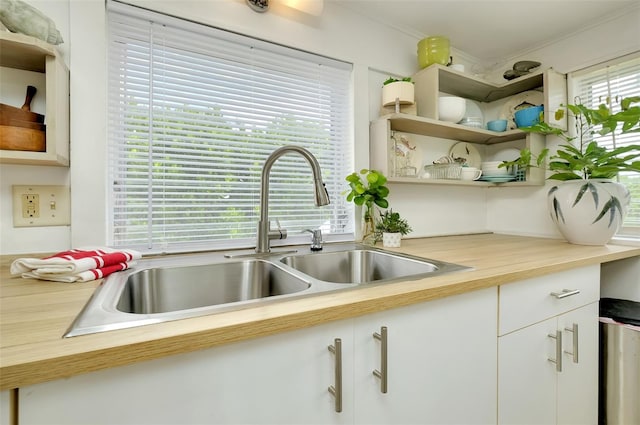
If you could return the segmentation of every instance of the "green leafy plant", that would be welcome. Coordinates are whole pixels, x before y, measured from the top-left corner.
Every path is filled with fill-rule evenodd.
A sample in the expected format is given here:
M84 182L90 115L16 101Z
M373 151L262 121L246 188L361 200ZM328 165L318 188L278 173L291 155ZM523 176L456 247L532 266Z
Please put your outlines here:
M347 176L346 179L351 189L347 194L347 201L352 202L357 205L366 207L370 212L374 204L381 208L388 208L389 203L386 198L389 194L389 189L385 186L387 179L384 174L376 170L362 169L359 173L355 172Z
M383 82L383 86L396 82L413 82L411 78L412 77L406 77L399 79L393 77L389 77L388 79Z
M380 219L376 225L376 229L377 239L380 239L382 233L400 233L403 235L407 235L412 230L406 219L401 218L400 214L390 209L380 216Z
M512 168L515 170L524 171L532 167L537 167L539 168L544 167L545 159L548 154L549 150L546 148L543 149L539 155L533 155L529 148L524 148L520 150L520 156L514 160L510 161L504 161L497 167L501 168L505 167Z
M556 120L562 119L568 111L575 119L575 136L571 136L568 132L552 126L542 120L533 126L520 128L522 131L557 136L567 142L559 147L556 154L549 158L548 168L554 173L548 178L563 181L569 180L602 178L610 179L625 171L640 172L640 145L635 144L611 149L601 146L591 138L595 135L606 135L612 133L621 124L621 132L626 133L640 132L640 106L633 106L634 103L640 103L640 96L623 98L620 103L621 111L612 114L610 107L605 104L600 104L596 109L591 109L581 104L568 104L554 113ZM522 149L520 158L515 161L506 161L501 166L519 165L528 167L532 166L531 161L531 152L527 149ZM549 151L545 149L536 160L536 166L541 166Z
M360 173L354 172L346 177L346 181L349 182L350 189L347 193L347 201L352 202L356 205L364 207L363 216L363 226L362 237L363 243L370 244L375 244L376 240L375 233L376 220L375 215L375 206L386 209L389 205L387 198L390 190L385 186L387 179L384 174L376 170L362 169Z

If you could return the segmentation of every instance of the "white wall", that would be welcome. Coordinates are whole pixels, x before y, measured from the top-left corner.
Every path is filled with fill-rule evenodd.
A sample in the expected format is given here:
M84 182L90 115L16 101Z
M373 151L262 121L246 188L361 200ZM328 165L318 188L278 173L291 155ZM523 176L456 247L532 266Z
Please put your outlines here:
M105 244L107 235L106 180L106 37L104 0L26 0L56 19L65 40L64 48L71 72L71 168L0 165L0 254L53 251L86 245ZM415 52L418 39L353 15L335 2L326 2L321 17L311 17L275 4L268 13L258 14L247 7L244 0L203 1L199 0L131 0L138 5L199 21L219 27L354 63L354 133L356 160L354 170L368 166L368 122L377 116L381 83L387 75L411 75L417 71ZM414 229L412 237L491 230L536 235L556 235L544 207L545 190L541 188L513 189L486 189L425 185L403 185L393 184L390 199L394 208L406 215ZM640 7L585 32L524 54L522 58L542 58L544 64L565 72L630 51L639 50L638 26ZM72 226L14 229L11 223L11 184L67 184L72 186ZM475 58L454 50L454 56L470 68ZM475 64L477 69L493 68L501 75L501 64ZM619 38L621 33L629 35L627 39ZM509 65L520 58L510 58Z

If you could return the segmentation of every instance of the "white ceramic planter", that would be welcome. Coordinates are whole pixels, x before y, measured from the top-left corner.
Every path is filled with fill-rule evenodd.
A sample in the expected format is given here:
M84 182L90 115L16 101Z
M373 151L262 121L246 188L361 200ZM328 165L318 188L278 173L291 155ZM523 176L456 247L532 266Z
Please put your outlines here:
M561 233L570 243L584 245L603 245L608 243L623 223L630 203L630 193L624 185L610 180L597 179L593 180L576 180L559 182L548 191L548 206L551 217Z
M398 98L400 105L410 105L414 103L414 93L415 91L413 82L398 81L384 85L382 89L382 100L383 106L390 106L395 104Z
M400 247L401 245L402 234L400 233L389 233L383 232L382 237L383 235L383 246L392 248L396 247Z

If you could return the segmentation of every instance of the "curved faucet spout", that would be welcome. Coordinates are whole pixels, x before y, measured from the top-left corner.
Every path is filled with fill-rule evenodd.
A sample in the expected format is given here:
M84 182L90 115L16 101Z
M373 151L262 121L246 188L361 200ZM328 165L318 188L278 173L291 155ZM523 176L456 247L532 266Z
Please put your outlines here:
M302 156L309 164L312 170L314 181L315 203L316 207L330 204L328 193L322 179L320 166L314 155L304 148L292 145L288 145L280 148L271 153L266 160L262 171L261 180L260 203L260 217L257 229L257 234L256 253L265 253L270 251L270 239L282 239L286 238L286 232L281 229L271 232L268 214L269 180L271 169L276 160L286 153L296 153Z

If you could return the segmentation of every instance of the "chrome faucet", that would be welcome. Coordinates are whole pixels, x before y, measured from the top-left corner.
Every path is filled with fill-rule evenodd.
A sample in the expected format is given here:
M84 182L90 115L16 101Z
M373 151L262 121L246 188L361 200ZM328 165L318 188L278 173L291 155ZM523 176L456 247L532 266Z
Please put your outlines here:
M330 203L328 194L322 179L320 166L315 157L307 150L299 146L287 145L276 150L266 159L262 172L261 180L260 203L260 217L257 228L257 232L256 253L265 253L270 252L270 239L286 239L286 229L281 229L279 225L277 230L271 230L270 222L268 216L269 178L271 169L276 160L283 155L290 152L298 154L305 158L311 167L314 179L315 199L315 205L318 206L328 205Z

